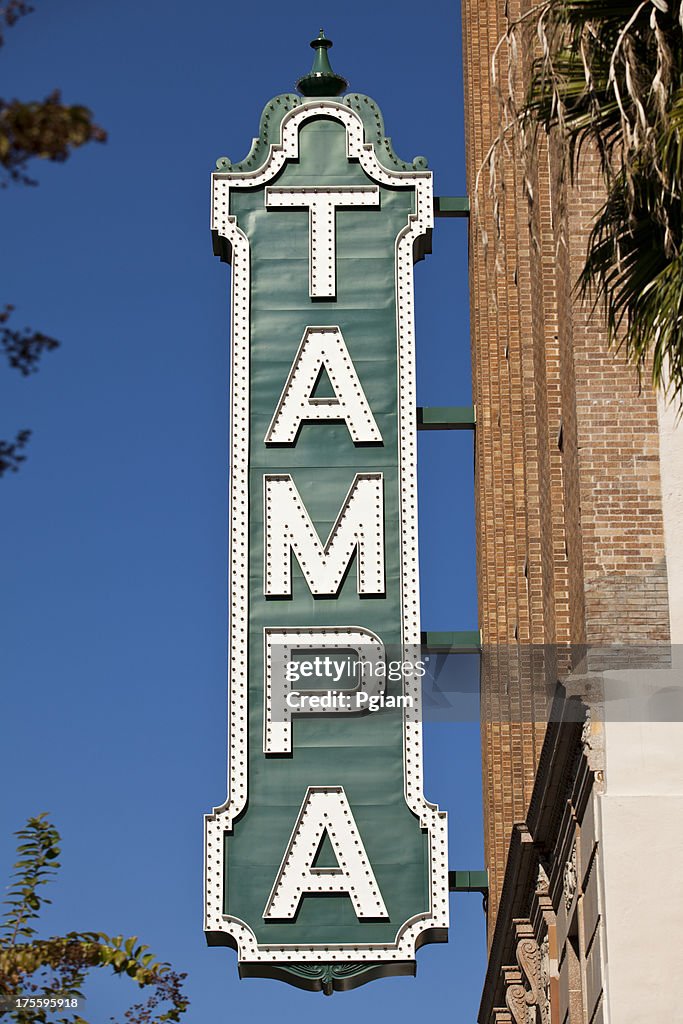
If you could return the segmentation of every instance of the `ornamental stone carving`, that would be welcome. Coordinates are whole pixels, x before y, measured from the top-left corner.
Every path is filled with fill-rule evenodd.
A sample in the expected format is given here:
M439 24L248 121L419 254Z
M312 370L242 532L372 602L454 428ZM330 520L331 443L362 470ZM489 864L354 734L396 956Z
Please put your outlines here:
M542 864L539 864L538 869L538 873L535 892L539 896L547 896L549 893L549 881L548 876Z
M582 750L589 766L593 772L597 788L601 792L604 779L605 756L604 751L604 732L602 724L602 717L604 717L604 707L598 702L594 708L588 705L581 735Z
M518 941L516 955L517 961L529 985L530 990L526 992L526 1002L533 1010L530 1020L535 1024L550 1024L549 1011L549 1002L543 978L543 956L541 948L533 937L524 937Z
M536 1019L535 1008L527 1002L528 993L524 985L520 983L508 985L506 989L506 1004L512 1015L515 1024L536 1024Z
M541 953L541 961L540 965L541 977L541 988L547 1021L550 1024L551 1015L550 1006L550 970L549 939L547 933L543 939L540 947Z
M587 707L586 713L581 735L581 741L585 749L589 751L592 747L592 711L590 707Z
M549 967L547 953L547 939L544 947L538 946L529 921L515 921L515 928L518 939L516 947L517 966L507 966L502 968L505 985L505 1002L515 1024L551 1024L549 996ZM544 963L544 948L546 954Z
M577 853L576 842L574 842L571 854L565 865L563 873L563 895L566 912L568 912L571 906L575 896L578 882L577 871Z

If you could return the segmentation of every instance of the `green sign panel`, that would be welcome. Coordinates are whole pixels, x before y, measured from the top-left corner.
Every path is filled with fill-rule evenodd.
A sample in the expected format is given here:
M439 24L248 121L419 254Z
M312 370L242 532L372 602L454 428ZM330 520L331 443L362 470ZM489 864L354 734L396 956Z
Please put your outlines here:
M415 973L415 948L447 937L448 905L445 815L423 798L419 706L421 674L417 542L413 263L427 249L432 221L432 180L421 159L407 165L393 155L377 106L366 97L352 93L342 98L278 96L264 110L259 137L242 164L221 161L213 179L213 234L216 253L232 266L229 624L229 797L206 818L206 932L209 943L237 948L241 976L277 977L308 989L345 989L383 975Z

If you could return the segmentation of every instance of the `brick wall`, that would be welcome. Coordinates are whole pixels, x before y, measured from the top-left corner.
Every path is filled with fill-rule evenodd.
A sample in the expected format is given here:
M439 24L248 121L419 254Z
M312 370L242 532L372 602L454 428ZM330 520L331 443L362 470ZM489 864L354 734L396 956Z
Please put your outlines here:
M667 639L668 615L658 461L656 406L652 395L640 392L635 374L608 351L599 318L571 290L582 266L587 233L601 198L596 170L588 158L579 186L564 194L559 185L557 150L545 141L538 148L526 188L523 163L513 144L498 185L501 238L495 253L493 203L485 187L479 191L479 220L473 215L470 228L470 277L474 400L477 408L475 481L480 624L486 653L482 675L482 739L486 860L490 876L489 937L493 932L512 826L525 818L545 729L546 683L558 676L555 645ZM463 0L463 37L468 188L473 200L477 173L499 128L501 112L490 78L491 56L505 28L505 0ZM520 0L506 4L511 19L522 14ZM518 655L518 646L533 645L534 656ZM486 256L482 227L491 239Z

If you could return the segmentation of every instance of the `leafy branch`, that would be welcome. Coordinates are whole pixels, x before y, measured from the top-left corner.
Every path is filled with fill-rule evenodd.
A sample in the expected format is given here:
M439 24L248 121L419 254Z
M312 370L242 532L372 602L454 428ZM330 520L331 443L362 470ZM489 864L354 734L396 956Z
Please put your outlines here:
M101 143L106 141L107 133L93 121L93 113L81 104L69 105L62 103L60 91L55 89L42 101L7 100L0 98L0 188L5 188L11 183L30 185L38 183L27 174L28 163L35 158L64 163L73 150L93 141ZM56 348L60 344L55 339L36 330L8 328L6 324L13 307L7 304L0 314L0 346L8 359L10 366L26 376L36 371L41 354ZM0 477L9 472L17 472L26 457L24 451L31 433L25 429L18 432L13 441L0 440ZM4 44L4 31L35 9L27 0L0 0L0 49Z
M189 1004L181 988L185 975L172 970L169 964L157 960L146 945L138 943L137 937L110 936L97 932L69 932L63 936L38 939L33 925L43 905L52 902L42 894L42 887L53 879L59 867L60 835L44 813L28 820L26 826L16 834L19 840L14 878L6 902L8 907L0 932L0 998L5 1005L11 1005L11 999L39 994L42 998L77 998L81 996L81 987L89 970L103 966L120 976L127 976L151 993L144 1002L137 1003L124 1013L127 1024L162 1024L166 1022L178 1022ZM11 1019L20 1024L47 1024L48 1020L61 1024L88 1024L79 1014L48 1018L48 1008L13 1008L8 1011ZM162 1005L169 1005L164 1012L156 1013Z
M16 329L6 325L14 308L11 304L6 306L0 313L0 348L4 353L11 368L16 369L25 377L36 371L43 352L55 350L59 346L59 341L38 331L28 328ZM26 458L24 451L32 431L25 429L18 432L13 441L0 440L0 478L7 472L17 472Z
M23 429L17 433L13 441L10 442L0 439L0 477L7 472L16 472L19 470L21 463L25 461L26 457L23 452L31 436L31 430Z
M107 138L107 132L93 122L92 112L84 105L66 105L62 103L60 91L56 89L41 101L0 100L0 166L6 177L0 181L0 187L6 187L10 181L31 185L37 183L26 174L26 165L33 157L62 162L68 158L70 151L91 141L104 142ZM7 0L0 3L0 48L4 43L4 28L13 26L19 19L34 11L33 6L24 0Z
M10 367L18 370L22 375L27 376L36 371L43 351L51 351L59 347L59 343L56 339L37 331L27 328L18 329L5 326L14 308L12 305L6 305L3 311L0 311L0 345L8 360Z
M105 142L108 134L93 122L93 114L86 106L62 104L60 90L55 90L43 100L27 102L17 100L7 101L0 99L0 165L5 173L5 180L0 182L0 187L5 187L10 181L33 186L38 183L27 175L25 168L32 158L41 158L56 162L64 162L72 150L92 141Z
M46 813L29 819L25 828L16 833L19 843L17 850L20 859L13 864L16 872L5 903L9 908L4 917L4 922L0 929L0 945L14 945L18 938L30 938L36 933L30 922L38 917L42 904L52 902L45 897L41 897L38 892L39 887L48 883L60 866L57 858L60 852L58 831L46 820Z
M6 0L6 2L0 4L0 48L4 42L4 27L11 27L22 17L32 12L33 8L26 0Z

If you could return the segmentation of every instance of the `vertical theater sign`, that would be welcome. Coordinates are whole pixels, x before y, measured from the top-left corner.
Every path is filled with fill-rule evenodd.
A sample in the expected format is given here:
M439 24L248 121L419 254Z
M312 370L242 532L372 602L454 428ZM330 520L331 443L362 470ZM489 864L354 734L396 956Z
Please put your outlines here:
M432 178L422 157L405 164L394 155L378 109L367 96L342 93L347 83L332 72L322 31L312 72L298 83L301 95L279 95L265 108L258 137L244 162L219 161L213 177L212 228L216 254L232 266L229 600L229 743L228 800L206 817L205 927L208 943L237 949L240 975L278 978L312 990L348 989L380 976L415 973L415 951L422 943L446 940L448 921L446 816L424 798L419 707L421 673L417 533L413 263L428 251L433 213Z

